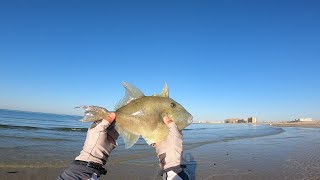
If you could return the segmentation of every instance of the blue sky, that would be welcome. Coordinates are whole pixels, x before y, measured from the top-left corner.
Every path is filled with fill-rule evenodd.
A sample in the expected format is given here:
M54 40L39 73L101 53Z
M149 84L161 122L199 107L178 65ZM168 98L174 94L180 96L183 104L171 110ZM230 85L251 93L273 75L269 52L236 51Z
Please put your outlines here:
M85 104L102 106L111 110L124 94L121 82L126 81L136 86L148 95L161 91L165 81L169 84L171 97L180 103L193 114L195 120L218 121L233 117L245 118L256 115L259 121L280 121L303 117L309 117L320 120L320 20L320 1L273 1L269 0L255 1L174 1L42 1L17 1L13 0L0 2L0 108L68 114L83 114L72 107Z

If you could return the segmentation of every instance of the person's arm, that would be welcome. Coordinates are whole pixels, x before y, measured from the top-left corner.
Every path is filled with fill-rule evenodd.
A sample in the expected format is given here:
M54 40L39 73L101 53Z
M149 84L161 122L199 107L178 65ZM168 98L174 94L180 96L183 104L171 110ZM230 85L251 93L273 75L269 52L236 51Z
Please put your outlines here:
M86 139L84 144L83 149L80 153L81 154L74 159L77 160L98 163L102 165L105 165L108 158L111 152L117 145L116 140L118 136L118 134L115 130L113 126L112 121L110 122L106 120L101 120L103 121L98 121L94 123L93 124L88 130Z
M183 146L182 145L183 141L182 140L182 133L178 130L177 126L170 118L166 117L164 117L163 121L167 126L169 130L169 133L166 139L162 141L155 144L154 146L156 150L156 152L160 162L160 167L162 170L161 175L162 173L163 179L172 179L177 178L177 180L181 179L185 180L189 180L190 179L188 174L186 170L184 170L185 166L182 163Z
M114 126L115 114L111 112L108 117L100 121L94 122L88 130L86 139L84 143L83 149L80 153L71 164L58 178L59 180L64 179L87 179L104 174L106 174L106 170L102 166L106 164L108 158L112 150L117 147L116 139L117 139L119 135L117 131L115 130Z

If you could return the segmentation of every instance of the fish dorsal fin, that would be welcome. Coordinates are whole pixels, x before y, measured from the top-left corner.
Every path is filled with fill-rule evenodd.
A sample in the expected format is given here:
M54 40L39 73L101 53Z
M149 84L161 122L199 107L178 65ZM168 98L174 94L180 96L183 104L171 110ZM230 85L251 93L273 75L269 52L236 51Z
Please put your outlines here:
M125 89L125 96L116 104L115 109L116 110L124 106L133 100L137 99L141 97L142 97L146 96L137 88L130 84L128 83L124 82L122 83Z
M116 123L116 126L115 127L117 132L120 134L124 141L125 145L125 149L128 149L132 147L138 140L140 136L141 135L138 135L131 133L127 131L122 128Z
M169 97L169 89L167 84L166 81L163 89L161 93L160 92L160 96L165 97Z
M161 93L159 94L153 94L153 96L165 97L169 97L169 89L167 83L165 82L164 88L163 88Z

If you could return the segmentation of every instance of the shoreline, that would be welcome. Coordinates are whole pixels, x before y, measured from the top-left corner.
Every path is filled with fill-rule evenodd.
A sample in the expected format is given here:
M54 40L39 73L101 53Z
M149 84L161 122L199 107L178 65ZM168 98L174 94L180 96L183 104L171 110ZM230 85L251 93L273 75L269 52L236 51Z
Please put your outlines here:
M311 122L284 122L278 123L280 122L274 123L270 123L270 126L281 127L296 127L311 128L320 128L320 121L315 121Z
M297 122L291 121L293 122L267 122L249 123L226 123L220 122L196 123L192 123L195 124L221 124L230 125L228 124L237 125L268 125L276 127L296 127L313 128L320 128L320 121L302 122Z
M300 127L288 128L284 127L285 131L282 133L270 136L260 137L223 142L207 144L191 149L185 150L183 158L189 172L193 178L202 180L221 179L278 179L316 179L320 177L320 130L317 128L305 128L301 126ZM118 162L116 156L111 156L106 166L108 171L107 175L99 179L135 179L139 180L162 179L157 174L159 170L157 159L154 155ZM10 168L0 167L0 179L36 179L55 179L62 172L65 167L61 168Z

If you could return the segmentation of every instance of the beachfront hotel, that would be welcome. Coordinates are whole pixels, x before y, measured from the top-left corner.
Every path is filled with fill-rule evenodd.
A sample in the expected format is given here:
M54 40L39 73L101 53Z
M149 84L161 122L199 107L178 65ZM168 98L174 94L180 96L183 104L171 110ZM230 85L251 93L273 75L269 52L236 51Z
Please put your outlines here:
M257 119L254 115L253 117L250 117L246 119L238 118L230 118L225 120L224 122L227 123L257 123Z

